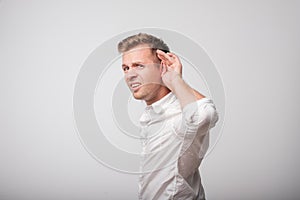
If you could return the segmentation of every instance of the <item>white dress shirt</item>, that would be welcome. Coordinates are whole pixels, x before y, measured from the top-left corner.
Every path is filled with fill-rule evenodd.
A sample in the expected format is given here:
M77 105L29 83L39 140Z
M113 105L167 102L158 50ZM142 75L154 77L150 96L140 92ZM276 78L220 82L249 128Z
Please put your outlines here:
M207 98L203 98L187 105L182 110L178 98L171 92L158 101L146 107L140 119L141 126L142 148L140 169L142 173L139 178L139 199L146 200L167 200L171 199L194 200L203 200L205 197L198 168L208 148L209 130L214 126L218 119L218 116L213 102Z

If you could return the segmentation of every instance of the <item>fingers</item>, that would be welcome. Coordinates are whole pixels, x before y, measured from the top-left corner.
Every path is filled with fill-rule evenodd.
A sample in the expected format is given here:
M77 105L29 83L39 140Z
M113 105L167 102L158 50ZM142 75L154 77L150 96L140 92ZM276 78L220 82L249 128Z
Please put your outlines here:
M172 65L174 62L175 55L171 53L166 53L160 50L155 51L157 52L157 56L168 65Z
M170 73L170 71L174 71L175 70L171 67L167 65L166 64L163 60L161 63L162 72L161 70L161 75L163 75L169 71Z
M167 68L164 62L162 60L161 64L162 70L161 74L163 75L167 72Z
M179 63L180 61L178 57L178 56L173 53L169 53L166 55L170 55L169 56L173 61L174 63L174 61Z

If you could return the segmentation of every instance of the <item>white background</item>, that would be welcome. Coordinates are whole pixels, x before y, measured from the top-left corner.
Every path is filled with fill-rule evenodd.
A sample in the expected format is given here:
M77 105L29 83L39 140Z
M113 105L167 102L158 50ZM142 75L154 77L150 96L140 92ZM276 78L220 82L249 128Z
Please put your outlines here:
M300 1L177 1L61 1L12 1L0 1L0 138L0 200L55 199L59 200L92 199L137 199L137 176L117 172L103 166L91 157L83 147L75 130L72 111L72 98L75 81L81 67L88 55L103 42L122 32L143 27L154 27L175 30L191 38L203 47L214 62L222 77L226 93L226 118L221 139L213 151L204 161L201 167L204 185L208 199L253 199L300 199L299 123L300 105L299 83L300 61Z

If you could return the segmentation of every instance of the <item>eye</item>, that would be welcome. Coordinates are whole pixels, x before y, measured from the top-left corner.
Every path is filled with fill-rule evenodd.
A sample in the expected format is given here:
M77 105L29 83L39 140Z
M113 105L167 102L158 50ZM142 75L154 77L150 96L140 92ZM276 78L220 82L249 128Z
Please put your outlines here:
M144 65L140 64L139 63L138 68L140 68L141 69L145 67Z
M129 70L129 67L128 66L124 66L123 69L124 73L125 72Z

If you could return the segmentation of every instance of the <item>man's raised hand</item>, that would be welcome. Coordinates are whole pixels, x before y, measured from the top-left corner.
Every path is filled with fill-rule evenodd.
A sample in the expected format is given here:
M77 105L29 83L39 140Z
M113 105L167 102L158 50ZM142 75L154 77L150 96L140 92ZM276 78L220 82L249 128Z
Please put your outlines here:
M171 90L173 90L175 86L174 85L174 80L182 77L182 65L178 57L173 53L166 53L160 50L157 50L157 55L160 60L161 60L162 72L161 76L162 76L163 83Z

